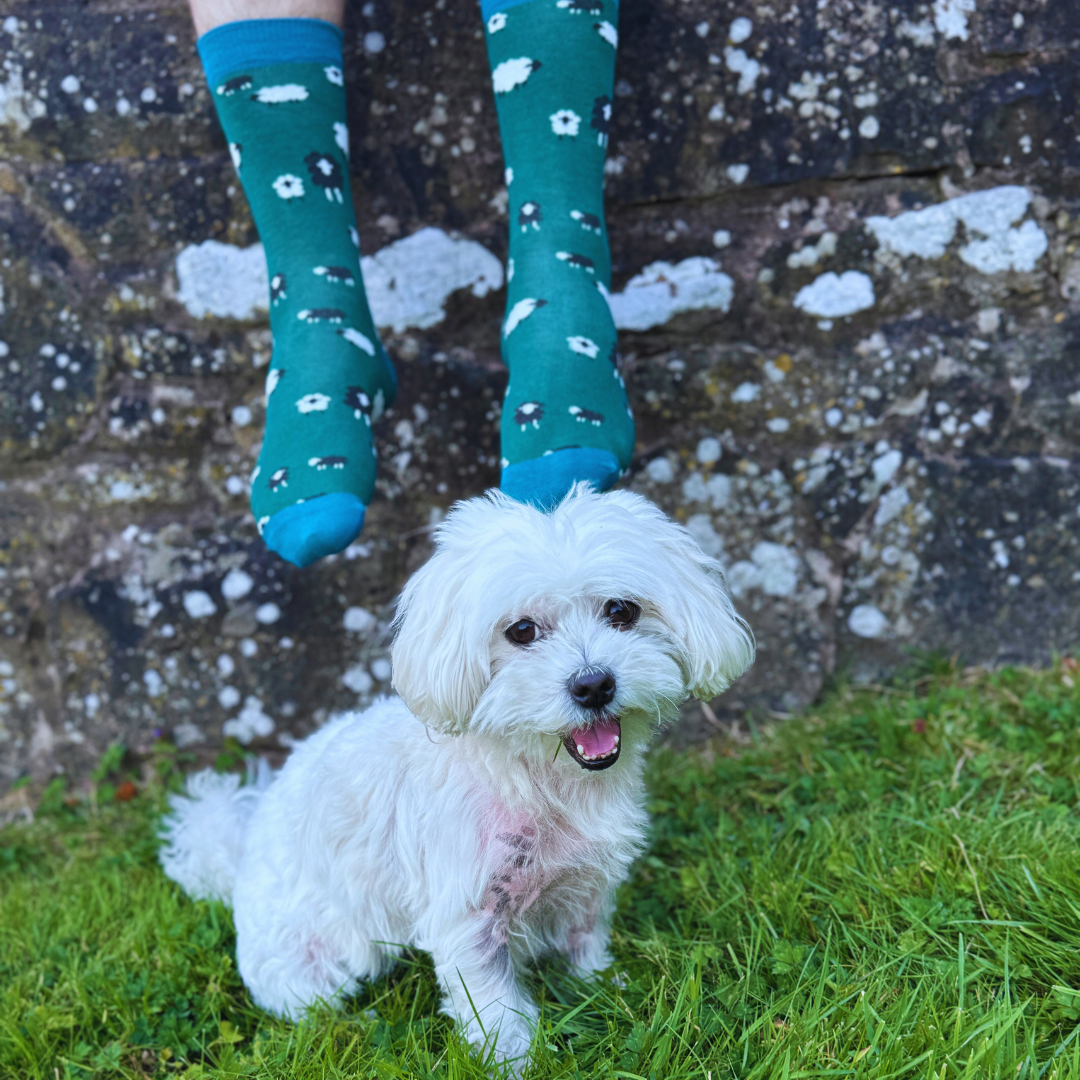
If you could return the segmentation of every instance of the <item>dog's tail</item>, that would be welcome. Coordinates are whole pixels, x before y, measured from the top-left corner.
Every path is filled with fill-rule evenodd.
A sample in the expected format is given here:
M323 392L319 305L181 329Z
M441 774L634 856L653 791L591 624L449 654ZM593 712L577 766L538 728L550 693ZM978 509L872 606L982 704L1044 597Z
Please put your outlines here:
M249 764L247 782L242 786L239 774L220 774L208 769L189 776L185 794L169 796L171 811L162 821L159 834L163 844L159 851L159 858L166 874L195 899L217 899L231 903L235 878L243 853L247 824L274 775L265 759Z

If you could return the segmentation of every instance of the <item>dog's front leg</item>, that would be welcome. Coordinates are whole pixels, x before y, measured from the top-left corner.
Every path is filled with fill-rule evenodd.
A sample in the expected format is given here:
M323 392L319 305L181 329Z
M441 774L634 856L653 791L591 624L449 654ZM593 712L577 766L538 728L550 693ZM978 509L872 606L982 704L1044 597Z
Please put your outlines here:
M579 976L588 977L611 966L613 961L610 951L610 923L613 907L612 898L599 891L592 895L575 912L564 928L564 935L559 947Z
M486 911L471 916L449 929L431 949L440 985L444 988L444 1010L460 1022L470 1043L482 1049L493 1048L498 1061L517 1060L516 1072L524 1069L538 1013L534 1003L519 987L504 922Z

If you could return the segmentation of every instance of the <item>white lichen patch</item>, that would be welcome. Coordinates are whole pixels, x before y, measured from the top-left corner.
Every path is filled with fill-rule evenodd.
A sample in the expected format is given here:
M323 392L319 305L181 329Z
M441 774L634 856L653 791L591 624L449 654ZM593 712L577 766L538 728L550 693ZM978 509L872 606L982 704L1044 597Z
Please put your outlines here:
M868 275L860 271L849 270L839 275L831 271L817 277L815 281L799 290L794 300L794 306L808 314L828 319L846 316L872 307L875 302L873 283Z
M933 9L933 23L946 40L954 40L967 41L969 37L968 16L976 10L975 0L934 0Z
M722 272L719 263L709 257L697 256L673 264L661 261L650 264L629 281L622 292L611 294L608 299L616 325L619 329L642 331L665 323L680 312L714 309L729 312L734 294L734 284L730 276Z
M743 15L734 19L729 26L728 35L729 39L735 44L740 44L749 39L753 31L753 21Z
M797 553L784 545L768 541L760 541L753 548L750 559L734 563L728 571L728 580L733 596L740 599L749 589L758 589L766 595L774 597L788 597L794 594L798 586L801 561Z
M245 700L244 705L237 717L224 722L222 729L223 735L235 737L241 744L247 745L257 737L266 737L273 733L275 726L273 719L264 711L262 703L257 697L250 695Z
M254 580L251 575L237 567L233 567L227 574L222 582L221 588L223 596L230 601L240 600L250 592L254 586Z
M885 636L889 629L889 622L885 615L875 606L867 604L861 604L854 607L848 616L848 627L850 631L860 637L868 639L876 639Z
M375 324L401 332L409 328L426 329L445 319L445 302L451 294L466 287L479 298L503 285L503 266L493 254L475 241L453 238L438 228L425 228L361 260L364 281ZM178 299L194 318L215 317L250 320L268 309L268 283L264 252L261 243L244 248L211 240L187 247L177 256Z
M808 244L798 251L794 251L789 254L786 261L789 268L794 269L809 267L832 255L836 252L838 238L836 232L826 231L819 239L817 244Z
M682 483L682 496L687 503L701 503L711 505L714 510L720 510L727 506L732 497L733 483L731 477L725 474L714 474L707 480L698 472L694 472Z
M21 67L13 63L8 72L7 82L0 83L0 122L12 126L21 134L29 129L33 120L45 116L47 111L45 102L34 95L24 85Z
M374 681L372 676L361 663L346 670L340 679L344 686L355 693L361 695L369 693L373 689Z
M903 455L901 451L896 449L888 449L873 460L872 465L872 473L875 481L879 486L883 486L891 481L898 471L903 461Z
M724 49L724 58L727 69L738 76L737 93L741 95L746 95L752 92L761 73L761 65L757 60L750 58L743 49L729 46Z
M184 594L182 601L184 609L192 619L204 618L217 613L217 607L210 595L203 590L193 590Z
M962 261L983 274L993 274L1011 270L1022 272L1032 272L1038 260L1048 249L1048 240L1045 232L1035 221L1026 220L1017 228L1009 228L999 235L971 241L962 247L959 254Z
M361 607L355 606L347 609L344 614L343 625L346 631L357 633L365 633L376 626L376 618L371 612Z
M935 27L930 21L926 20L914 23L904 19L896 29L897 36L909 39L917 46L927 48L933 47L935 38Z
M178 285L177 298L193 317L201 319L209 316L250 321L268 308L269 289L264 252L261 243L245 248L208 239L199 245L190 245L181 251L176 260Z
M874 529L880 529L898 517L909 504L911 500L908 491L902 487L898 487L891 490L881 498L874 517Z
M409 328L425 329L440 323L445 317L445 303L453 292L467 288L478 298L503 286L503 265L491 252L475 241L453 238L439 228L427 227L382 249L374 255L361 260L364 281L376 326L392 328L397 334Z
M673 482L675 475L674 468L667 457L658 457L648 463L644 471L649 480L656 484L667 484Z
M1047 233L1034 221L1028 220L1015 227L1027 211L1031 201L1030 192L1022 186L1005 185L961 196L918 210L908 211L894 217L872 216L866 219L866 227L877 239L880 250L900 257L941 258L956 235L959 224L963 224L969 240L959 250L959 259L981 273L992 274L1008 270L1031 272L1048 247Z
M703 552L709 557L724 561L724 543L722 538L716 530L709 514L696 514L690 516L686 522L686 528Z
M879 245L901 257L916 256L927 259L941 258L955 235L957 220L955 209L952 205L955 199L918 210L905 212L895 217L872 216L866 219L866 226L878 241Z

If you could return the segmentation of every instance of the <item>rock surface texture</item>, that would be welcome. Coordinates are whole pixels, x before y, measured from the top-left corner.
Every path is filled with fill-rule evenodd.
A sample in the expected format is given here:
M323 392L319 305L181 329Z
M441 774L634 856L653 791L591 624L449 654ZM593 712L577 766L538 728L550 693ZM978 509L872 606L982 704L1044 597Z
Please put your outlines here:
M727 567L739 604L759 637L757 666L710 710L688 705L680 737L691 738L750 709L758 718L804 707L836 668L873 680L915 648L959 651L969 662L1044 661L1080 637L1080 134L1077 6L1053 0L768 5L745 0L624 0L607 187L623 368L639 426L632 486L678 517ZM398 589L429 552L429 532L453 502L497 483L499 412L505 378L498 351L509 206L478 12L467 0L378 0L350 5L346 39L354 185L371 303L401 377L402 394L377 431L382 475L361 543L305 572L265 552L247 508L247 481L258 450L269 345L262 257L197 58L185 7L167 0L7 0L0 26L0 780L0 794L21 776L85 775L111 741L146 750L160 734L208 752L231 736L259 751L285 748L331 714L389 690L388 627Z

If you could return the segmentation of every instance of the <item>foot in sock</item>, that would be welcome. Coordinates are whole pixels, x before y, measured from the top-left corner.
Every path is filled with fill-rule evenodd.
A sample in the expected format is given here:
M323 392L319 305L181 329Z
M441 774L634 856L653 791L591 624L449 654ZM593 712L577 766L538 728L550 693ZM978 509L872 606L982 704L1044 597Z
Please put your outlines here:
M596 490L607 490L629 465L634 443L634 426L617 360L616 331L607 299L610 282L610 260L603 209L603 168L611 117L618 7L615 0L483 0L482 7L505 162L510 211L507 314L502 330L502 351L511 375L502 414L502 489L517 499L547 507L557 502L576 481L590 480Z
M267 19L228 23L206 33L197 43L234 163L249 202L267 257L274 352L266 386L267 410L265 440L252 480L251 505L261 534L269 548L300 567L346 547L359 533L374 486L375 460L371 423L395 396L396 378L373 325L359 266L359 241L348 178L348 139L339 29L319 19Z

